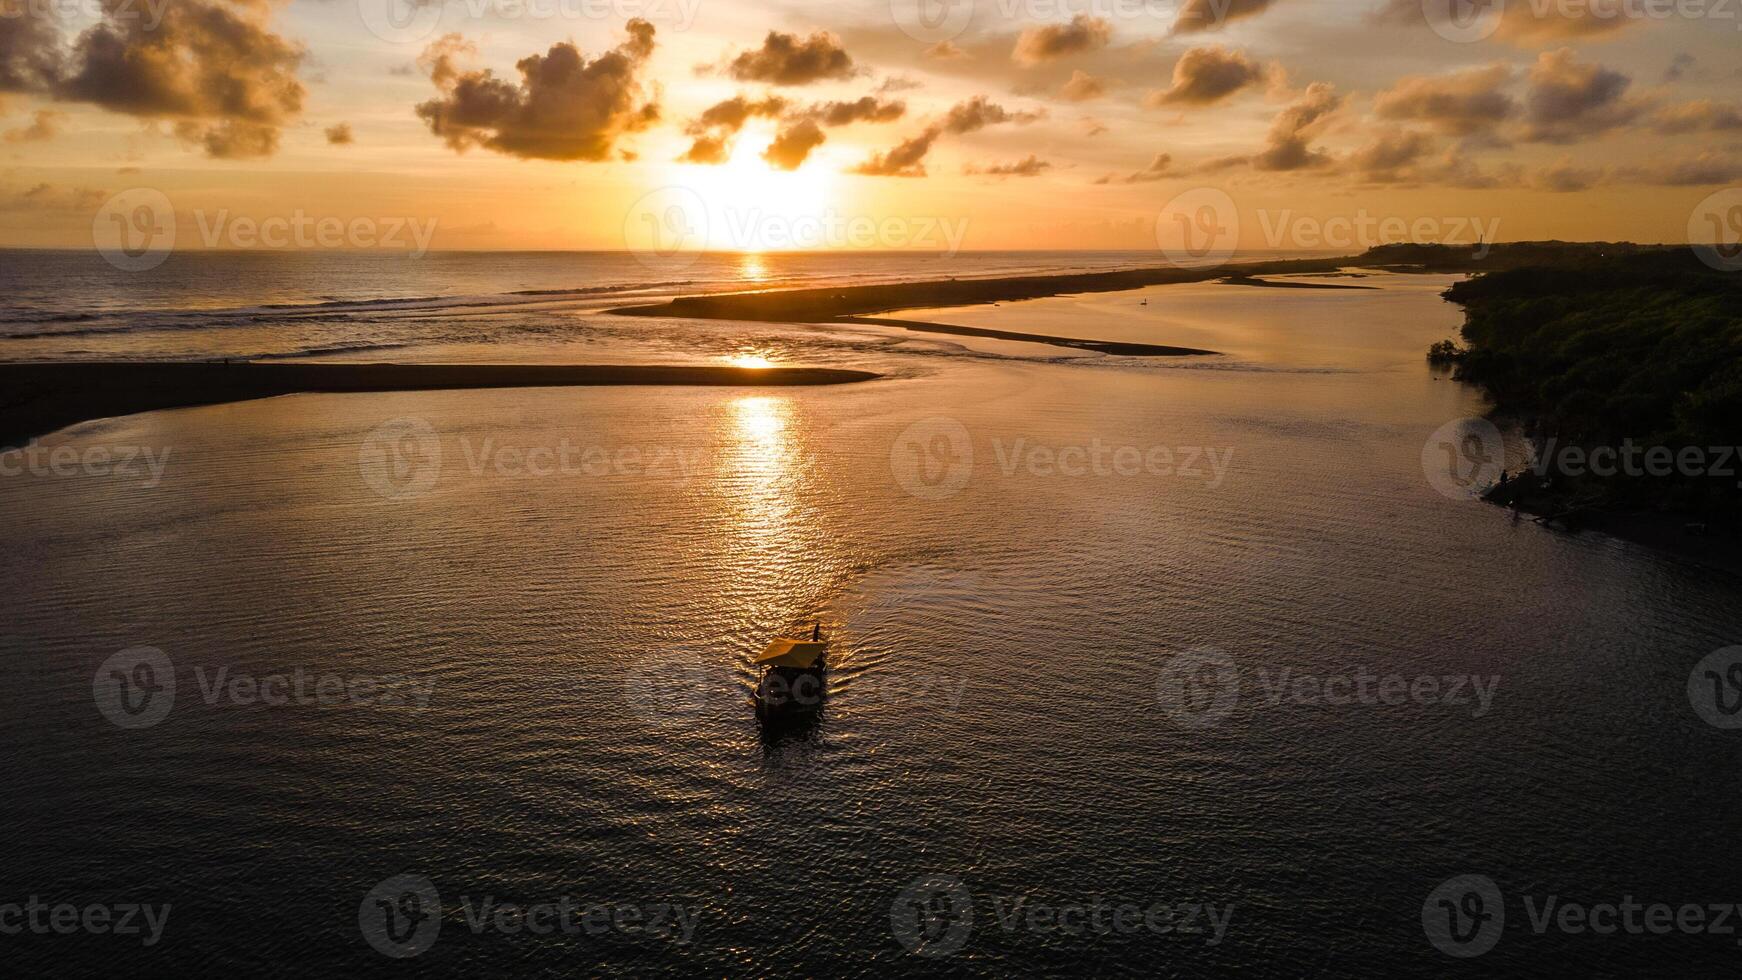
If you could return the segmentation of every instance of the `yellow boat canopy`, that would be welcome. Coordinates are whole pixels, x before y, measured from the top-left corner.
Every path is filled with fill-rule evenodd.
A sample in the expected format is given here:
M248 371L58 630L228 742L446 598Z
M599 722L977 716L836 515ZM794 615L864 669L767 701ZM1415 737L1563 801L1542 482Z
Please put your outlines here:
M802 668L810 668L826 650L827 642L780 637L773 640L763 652L756 658L755 663L762 666L784 666Z

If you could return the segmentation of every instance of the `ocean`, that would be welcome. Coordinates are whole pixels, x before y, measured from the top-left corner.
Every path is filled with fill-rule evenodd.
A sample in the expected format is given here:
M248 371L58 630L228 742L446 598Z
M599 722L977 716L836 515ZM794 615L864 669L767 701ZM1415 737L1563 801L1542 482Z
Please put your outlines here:
M0 815L14 842L0 868L0 903L133 904L160 910L158 934L23 932L0 939L18 974L763 975L1441 976L1466 972L1696 975L1735 967L1734 935L1611 935L1561 926L1560 908L1732 903L1736 733L1705 722L1689 696L1700 659L1742 638L1741 582L1672 554L1596 534L1564 534L1481 502L1434 462L1445 426L1485 411L1480 394L1428 368L1425 347L1456 332L1462 313L1439 297L1453 276L1376 274L1334 281L1374 289L1276 289L1205 283L901 315L1028 332L1204 347L1219 357L1144 359L897 329L613 318L609 306L682 292L1153 265L1144 255L706 256L678 274L617 254L172 256L163 275L124 276L88 256L9 252L0 257L0 359L262 357L619 363L772 363L866 368L880 380L821 388L600 388L303 395L91 421L40 440L40 465L1 458L0 641L0 745L9 764ZM770 638L817 622L832 642L827 705L812 728L766 728L751 713L752 657ZM1450 911L1470 912L1476 939L1440 927Z

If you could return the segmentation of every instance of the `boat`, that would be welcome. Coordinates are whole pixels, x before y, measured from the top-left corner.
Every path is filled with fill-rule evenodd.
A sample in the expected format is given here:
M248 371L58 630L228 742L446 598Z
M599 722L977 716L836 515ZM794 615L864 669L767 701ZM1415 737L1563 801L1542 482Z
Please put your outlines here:
M765 721L786 718L804 718L820 711L826 687L824 674L828 641L822 638L818 622L809 638L777 637L753 661L763 672L755 691L754 702L757 716Z

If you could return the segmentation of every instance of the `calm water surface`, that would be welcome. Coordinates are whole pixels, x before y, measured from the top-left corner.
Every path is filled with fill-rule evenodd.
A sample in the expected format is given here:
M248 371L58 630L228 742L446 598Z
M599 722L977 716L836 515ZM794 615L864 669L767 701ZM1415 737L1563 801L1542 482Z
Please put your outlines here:
M1535 934L1523 900L1735 902L1734 815L1742 745L1692 712L1685 688L1694 661L1742 636L1738 582L1602 536L1564 536L1435 489L1422 473L1422 445L1443 422L1482 411L1473 392L1429 373L1420 352L1458 326L1441 277L1371 277L1372 291L1314 291L1202 285L949 311L952 322L1215 348L1222 358L1146 361L884 331L616 320L585 309L444 314L440 327L375 324L408 358L769 360L871 367L884 381L818 389L594 389L301 396L85 423L43 445L168 450L163 473L2 478L0 739L8 771L0 896L173 905L156 947L114 937L6 936L7 958L28 973L352 973L863 976L1091 972L1121 975L1695 974L1736 968L1735 937ZM769 637L815 620L836 640L828 703L814 730L769 733L750 713L751 657ZM689 941L627 929L547 935L470 926L478 902L559 902L681 907L694 916ZM1504 937L1477 961L1448 959L1423 936L1423 904L1438 884L1463 873L1489 876L1506 898ZM440 933L414 961L395 964L365 941L358 908L374 886L404 873L439 890ZM177 684L172 710L149 729L118 728L97 709L92 676L117 650L162 649ZM1224 932L1071 934L1010 911L1097 904L1231 906ZM900 942L904 888L952 877L973 903L952 956L916 957ZM215 681L302 673L390 685L412 703L260 704ZM261 354L299 326L147 330L78 344L105 357L204 345ZM1326 678L1393 675L1484 684L1489 696L1335 704L1301 693ZM1175 699L1175 665L1185 656L1227 658L1236 682ZM545 316L568 332L526 335Z

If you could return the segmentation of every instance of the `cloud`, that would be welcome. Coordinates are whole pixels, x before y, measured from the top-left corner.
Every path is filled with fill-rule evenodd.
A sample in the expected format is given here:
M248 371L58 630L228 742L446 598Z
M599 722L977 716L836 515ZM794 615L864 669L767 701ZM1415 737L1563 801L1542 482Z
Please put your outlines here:
M1679 81L1686 77L1694 70L1696 63L1696 58L1688 53L1683 52L1676 54L1669 68L1664 73L1664 82L1672 82Z
M1144 101L1151 106L1174 105L1206 106L1227 99L1241 90L1264 80L1267 76L1266 70L1248 57L1243 51L1233 50L1217 45L1190 48L1182 55L1174 66L1171 86L1167 90L1151 92Z
M838 127L857 122L883 123L897 120L905 114L906 104L901 101L883 101L871 96L865 96L853 101L834 101L810 107L805 114L829 127Z
M1665 186L1688 187L1730 184L1742 181L1742 162L1734 155L1705 151L1694 157L1658 163L1647 167L1636 167L1623 169L1620 175L1637 182Z
M431 77L442 91L442 97L419 104L415 110L433 132L459 153L475 145L522 159L599 161L611 158L618 139L651 126L659 117L658 104L645 94L639 76L654 48L654 26L637 17L626 24L629 40L589 62L571 42L553 44L545 55L530 54L516 65L522 77L518 85L497 77L490 69L446 74L445 85L432 70Z
M58 41L44 48L44 26L21 26L8 17L0 27L0 87L46 94L60 101L88 103L115 112L146 118L173 120L176 135L218 157L269 156L277 147L279 128L301 112L305 89L296 75L306 56L303 47L272 32L269 24L274 8L269 2L180 0L161 6L159 20L123 4L105 5L103 17L79 35L61 57Z
M779 85L804 85L828 79L848 79L858 73L853 60L833 33L819 31L802 40L793 35L771 30L766 36L761 48L740 53L725 67L729 75L739 81L762 82Z
M934 44L922 52L922 57L934 60L945 61L966 59L970 57L966 51L950 40L946 39Z
M1276 0L1185 0L1171 30L1175 35L1219 30L1229 22L1259 15L1271 7Z
M753 101L740 94L709 107L685 128L685 133L694 139L691 145L678 161L705 164L722 164L730 157L732 137L736 136L751 117L777 118L786 111L788 104L784 98L770 94L760 101Z
M1102 18L1078 14L1067 24L1048 24L1025 28L1018 37L1012 52L1012 59L1020 65L1034 66L1066 56L1103 48L1111 41L1112 25Z
M1499 63L1440 76L1412 76L1401 79L1389 89L1374 97L1374 111L1381 119L1427 123L1449 135L1464 136L1491 130L1512 117L1519 109L1516 100L1504 90L1514 79L1513 69Z
M1572 193L1590 189L1604 178L1604 171L1597 169L1576 167L1563 158L1557 164L1537 170L1529 179L1530 186L1535 189L1558 193Z
M1742 109L1734 105L1717 104L1709 100L1698 100L1665 107L1654 114L1651 121L1657 132L1670 135L1698 132L1732 132L1742 130Z
M1324 121L1342 105L1343 99L1329 83L1315 82L1310 84L1299 99L1281 111L1273 122L1267 138L1267 148L1250 161L1254 168L1263 171L1283 172L1315 168L1329 164L1331 160L1327 154L1310 149L1309 142L1323 126Z
M918 135L903 142L896 147L884 153L876 154L853 169L853 173L873 176L924 177L927 172L923 161L942 131L937 127L931 127Z
M1012 112L990 101L984 96L977 96L954 105L941 121L934 123L922 132L884 153L875 154L850 172L875 176L917 177L926 175L924 159L938 139L944 134L963 135L1000 123L1027 124L1043 117L1043 113L1023 111Z
M815 120L804 119L781 131L764 152L763 159L779 169L791 171L797 169L805 160L813 149L824 142L825 137Z
M924 88L924 83L910 77L902 75L892 75L885 79L875 90L877 94L894 94Z
M1031 154L1022 160L1012 163L980 167L970 166L964 169L964 174L1000 177L1034 177L1053 167L1052 162L1041 160Z
M1369 181L1387 183L1418 179L1412 168L1436 148L1436 141L1428 133L1392 126L1381 130L1373 141L1357 150L1349 157L1349 163L1362 172Z
M97 208L107 196L104 191L87 188L65 188L47 183L39 183L24 191L9 191L0 193L0 212L70 212L87 214Z
M1529 73L1529 88L1526 96L1527 122L1524 138L1531 141L1563 144L1577 142L1600 135L1634 120L1647 108L1645 104L1625 97L1631 79L1621 73L1593 64L1582 64L1575 61L1571 48L1561 48L1556 51L1542 53Z
M462 72L460 64L467 59L476 57L478 53L476 45L457 33L449 33L439 37L424 49L417 58L417 68L421 70L440 88L446 88L459 78Z
M7 142L19 143L24 142L45 142L53 139L59 134L61 125L67 117L62 111L46 110L36 110L30 125L5 131L4 138Z
M325 129L325 136L328 143L332 145L349 145L354 143L354 135L351 125L342 122Z
M0 17L0 93L39 93L48 90L62 71L58 33L54 22L48 17L33 15L20 7Z
M1094 183L1098 184L1123 183L1131 184L1157 181L1177 175L1172 166L1173 158L1169 153L1157 153L1151 161L1144 169L1119 178L1109 175L1097 179Z
M1537 0L1390 0L1373 15L1376 23L1417 27L1448 28L1462 32L1468 29L1480 30L1484 23L1491 25L1493 38L1526 48L1573 40L1603 40L1644 19L1627 12L1629 2L1637 6L1638 0L1584 0L1580 3L1543 4ZM1498 24L1480 19L1491 16L1495 8L1501 12Z
M1103 96L1107 90L1105 82L1080 70L1074 70L1071 78L1063 84L1059 92L1059 97L1067 101L1078 102L1089 101Z
M983 95L958 103L949 110L943 125L948 132L959 135L974 132L989 125L1007 122L1026 124L1042 118L1044 113L1025 111L1011 112L999 105L991 102Z

